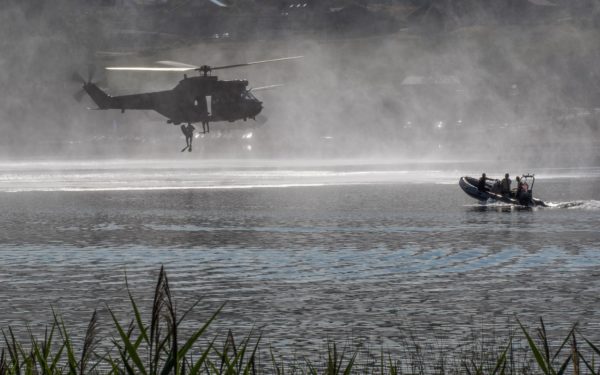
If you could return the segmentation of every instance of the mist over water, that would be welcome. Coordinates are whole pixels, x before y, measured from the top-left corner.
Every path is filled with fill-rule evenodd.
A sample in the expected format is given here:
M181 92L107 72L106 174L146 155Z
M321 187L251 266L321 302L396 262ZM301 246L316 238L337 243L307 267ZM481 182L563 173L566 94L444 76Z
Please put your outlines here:
M437 184L456 185L458 178L465 175L476 175L487 166L477 163L454 161L422 161L357 159L313 160L278 160L262 159L234 160L230 159L220 160L213 159L201 164L194 160L148 159L144 160L100 160L71 162L67 161L8 162L0 163L0 192L57 191L113 191L158 190L266 188L301 186L330 186L384 184ZM535 169L542 193L548 193L543 184L545 180L563 180L572 184L567 191L561 191L563 195L574 192L579 181L600 178L600 169L595 167L575 168L544 168L519 165L512 168L516 173L526 173ZM486 170L489 176L502 177L503 170ZM598 191L595 187L589 193L593 195Z
M2 13L3 50L0 84L7 97L0 111L3 134L0 154L9 159L33 157L82 158L174 155L182 141L180 132L154 112L87 111L93 102L76 103L71 96L81 85L66 80L75 70L86 76L89 63L97 66L97 79L108 78L104 85L112 95L173 88L182 74L102 73L102 66L141 64L167 59L197 64L220 65L292 55L305 55L303 60L219 72L221 79L248 79L252 88L282 82L285 87L259 93L268 122L257 128L250 143L240 139L244 132L226 132L228 124L213 124L214 134L198 141L193 157L306 158L469 157L503 163L510 161L538 161L546 166L597 165L598 159L599 68L596 63L600 49L593 4L589 13L581 10L584 5L535 6L527 2L486 7L458 2L447 9L436 4L428 11L440 19L408 17L417 6L408 2L369 4L374 15L349 17L344 25L323 29L317 21L301 23L302 28L291 32L270 16L273 5L264 5L261 11L236 5L234 17L208 6L189 6L188 13L124 2L110 7L64 0L42 7L12 2ZM188 18L212 13L224 21L210 29L196 31ZM153 46L132 38L112 36L132 30L155 32ZM264 17L242 37L235 26L257 12ZM159 35L177 35L186 43L163 43ZM98 55L98 51L122 51L121 42L134 54ZM230 30L231 40L219 41L213 36ZM370 24L388 25L385 32L366 27ZM179 29L173 18L181 17Z

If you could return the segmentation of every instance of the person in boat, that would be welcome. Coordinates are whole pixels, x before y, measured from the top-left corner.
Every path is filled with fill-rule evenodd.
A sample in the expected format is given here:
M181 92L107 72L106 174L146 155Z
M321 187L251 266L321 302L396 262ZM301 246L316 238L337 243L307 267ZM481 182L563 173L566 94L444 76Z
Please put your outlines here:
M487 175L484 173L482 173L482 175L479 180L478 183L478 190L483 192L485 191L489 191L489 190L486 186L486 181L489 180L494 180L485 176Z
M520 203L524 203L522 202L525 198L525 194L528 192L529 188L527 183L519 177L516 178L517 183L516 198Z
M504 196L509 196L511 191L511 181L509 177L509 173L506 173L504 177L501 182L501 188L500 193Z
M518 203L526 206L529 200L527 194L529 190L529 186L524 180L519 177L517 177L517 192L515 193L515 197L520 202Z

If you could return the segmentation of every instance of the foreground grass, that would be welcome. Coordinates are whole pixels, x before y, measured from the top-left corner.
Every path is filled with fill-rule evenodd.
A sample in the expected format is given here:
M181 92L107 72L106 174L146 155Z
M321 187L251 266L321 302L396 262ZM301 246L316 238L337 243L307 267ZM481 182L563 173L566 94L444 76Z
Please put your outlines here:
M222 306L204 322L191 331L182 332L180 325L195 305L181 315L177 316L165 270L161 268L155 289L151 314L148 321L144 320L136 302L127 288L131 304L130 323L124 326L109 308L115 330L110 349L99 349L97 313L93 313L82 343L76 347L59 314L53 312L53 322L41 338L36 338L30 330L28 342L19 341L10 327L2 331L4 343L0 353L0 374L140 374L145 375L246 374L441 374L496 375L521 374L544 374L548 375L575 374L600 374L599 347L587 339L575 324L561 341L550 341L542 318L534 331L528 329L517 319L519 329L508 337L504 346L500 347L482 342L474 342L468 350L457 353L423 349L414 342L400 355L386 354L383 350L375 354L362 351L341 349L334 342L326 346L317 360L287 360L278 357L271 348L264 348L260 334L250 333L237 344L230 330L225 338L208 337L207 330L222 310ZM523 346L514 344L522 341Z

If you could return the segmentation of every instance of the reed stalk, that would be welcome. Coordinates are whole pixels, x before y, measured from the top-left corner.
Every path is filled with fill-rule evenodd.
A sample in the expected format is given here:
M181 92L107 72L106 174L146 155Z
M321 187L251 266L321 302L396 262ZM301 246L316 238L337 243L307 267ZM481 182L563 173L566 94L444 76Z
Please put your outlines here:
M418 344L415 338L399 344L403 348L391 348L396 355L383 349L374 357L358 348L339 347L337 343L331 341L321 352L320 359L285 360L278 357L270 346L265 361L261 361L261 334L252 330L239 341L230 329L222 342L218 335L211 338L206 337L209 328L224 308L224 303L203 323L191 331L181 333L181 323L197 305L199 301L179 316L174 301L165 269L161 267L154 291L151 313L146 320L134 299L126 276L125 281L131 309L126 323L122 322L112 310L108 308L116 333L104 353L99 353L98 313L94 311L84 334L80 349L76 347L62 317L53 309L52 322L39 340L28 327L29 342L20 342L11 326L1 332L4 342L0 350L0 375L85 375L103 374L114 375L220 375L295 374L310 375L391 374L434 374L503 375L530 374L563 375L570 373L577 375L599 375L600 371L596 358L600 357L600 348L584 335L575 323L562 341L551 341L544 320L540 318L538 327L531 331L516 318L520 330L510 334L505 345L500 346L484 341L472 342L469 349L461 353L453 351L433 350L433 346ZM514 343L525 343L517 350Z

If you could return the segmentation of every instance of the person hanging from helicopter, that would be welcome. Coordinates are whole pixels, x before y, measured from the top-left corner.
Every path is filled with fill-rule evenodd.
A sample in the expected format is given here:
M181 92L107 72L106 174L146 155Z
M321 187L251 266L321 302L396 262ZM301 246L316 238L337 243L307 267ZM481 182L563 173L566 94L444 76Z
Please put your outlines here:
M182 152L186 150L187 148L188 152L192 152L192 147L193 133L195 129L195 127L189 123L187 125L181 125L181 130L185 137L186 141L186 146L180 151Z
M205 97L196 97L194 100L194 107L195 107L199 110L201 114L206 116L210 116L210 114L208 110L208 105L207 98ZM202 121L202 134L205 134L209 132L209 125L208 121Z

